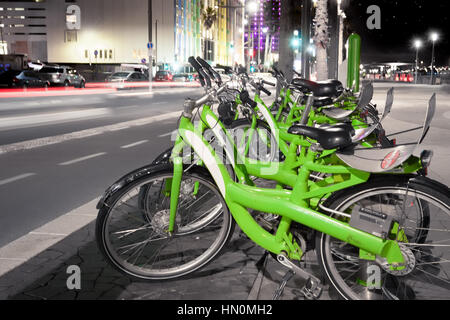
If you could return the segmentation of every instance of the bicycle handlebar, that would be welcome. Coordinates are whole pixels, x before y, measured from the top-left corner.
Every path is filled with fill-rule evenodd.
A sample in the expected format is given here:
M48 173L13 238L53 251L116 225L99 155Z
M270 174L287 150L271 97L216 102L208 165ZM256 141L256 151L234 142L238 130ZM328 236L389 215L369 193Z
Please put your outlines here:
M262 79L262 83L263 83L270 86L275 87L276 87L276 84L274 83L263 80Z
M223 82L222 81L220 74L215 71L210 64L200 57L197 57L197 60L209 74L213 80L214 78L218 85L222 85Z
M269 91L261 85L260 84L259 89L264 92L267 96L271 96L271 92Z
M196 57L190 56L192 57L189 57L188 61L194 68L197 72L198 72L200 81L203 87L204 86L205 86L205 80L206 82L206 86L207 88L211 88L211 80L207 74L203 69L202 67L195 58ZM202 77L203 79L204 81L202 81Z

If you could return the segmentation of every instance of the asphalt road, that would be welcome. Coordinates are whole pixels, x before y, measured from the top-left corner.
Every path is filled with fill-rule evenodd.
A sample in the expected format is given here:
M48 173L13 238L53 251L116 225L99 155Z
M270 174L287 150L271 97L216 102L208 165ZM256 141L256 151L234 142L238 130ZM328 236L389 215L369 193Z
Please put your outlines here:
M200 96L203 90L196 88L162 88L153 90L153 94L143 90L126 90L103 94L95 94L41 97L23 98L0 98L0 146L12 143L73 132L141 118L174 111L181 110L185 98L189 96Z
M14 240L65 213L101 195L105 188L126 173L138 167L151 162L156 156L170 145L170 132L175 129L177 119L185 97L201 95L202 91L195 89L156 90L154 96L141 92L123 92L104 95L72 96L52 98L17 99L0 102L0 247ZM156 116L167 113L174 114L167 119L140 126L141 119L151 119ZM10 152L7 147L12 145L34 148ZM91 130L76 139L67 134ZM56 143L60 137L65 137L63 143ZM37 140L42 146L34 149ZM42 142L37 139L50 136Z

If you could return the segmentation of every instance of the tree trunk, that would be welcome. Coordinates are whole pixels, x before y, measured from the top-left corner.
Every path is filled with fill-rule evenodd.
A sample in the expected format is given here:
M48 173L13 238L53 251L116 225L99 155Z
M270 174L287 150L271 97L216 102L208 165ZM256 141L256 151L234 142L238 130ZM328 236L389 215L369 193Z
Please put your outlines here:
M317 81L328 79L328 69L327 52L329 40L328 27L328 11L327 4L328 0L318 0L317 3L315 19L314 18L315 25L315 29L314 40L316 47L316 57Z
M298 6L299 1L293 0L282 0L281 3L280 33L279 52L279 57L278 66L280 70L284 73L288 81L292 81L293 75L294 51L291 46L291 40L293 36L294 25L294 21L292 13L296 5Z

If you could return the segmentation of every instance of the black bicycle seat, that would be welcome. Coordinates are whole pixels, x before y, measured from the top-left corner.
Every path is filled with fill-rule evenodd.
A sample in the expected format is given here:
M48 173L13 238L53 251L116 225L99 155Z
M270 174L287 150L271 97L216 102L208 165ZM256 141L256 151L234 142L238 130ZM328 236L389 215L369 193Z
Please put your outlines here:
M339 128L343 129L344 130L349 131L352 136L355 134L355 130L353 126L352 126L350 122L340 122L342 123L332 124L334 125L328 124L323 124L316 126L320 129Z
M317 141L323 149L327 150L340 149L348 147L352 144L351 131L348 126L332 126L324 128L319 128L301 125L294 125L288 129L288 133L308 137Z
M315 98L313 102L313 106L317 108L318 108L331 105L333 104L333 99L328 97L324 97L320 98Z
M316 82L304 79L298 78L292 79L291 85L296 86L298 90L312 92L315 97L337 97L341 95L343 91L343 87L341 82L337 80L329 80L321 82Z

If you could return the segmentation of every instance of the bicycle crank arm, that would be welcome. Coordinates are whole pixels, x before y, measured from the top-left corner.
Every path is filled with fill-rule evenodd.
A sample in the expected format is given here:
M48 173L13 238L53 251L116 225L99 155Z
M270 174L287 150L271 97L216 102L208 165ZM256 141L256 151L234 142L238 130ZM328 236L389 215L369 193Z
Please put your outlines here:
M299 267L287 258L287 255L284 251L277 256L277 261L281 264L289 269L296 275L307 281L305 285L301 290L307 300L317 300L321 295L323 289L320 281L318 278Z

